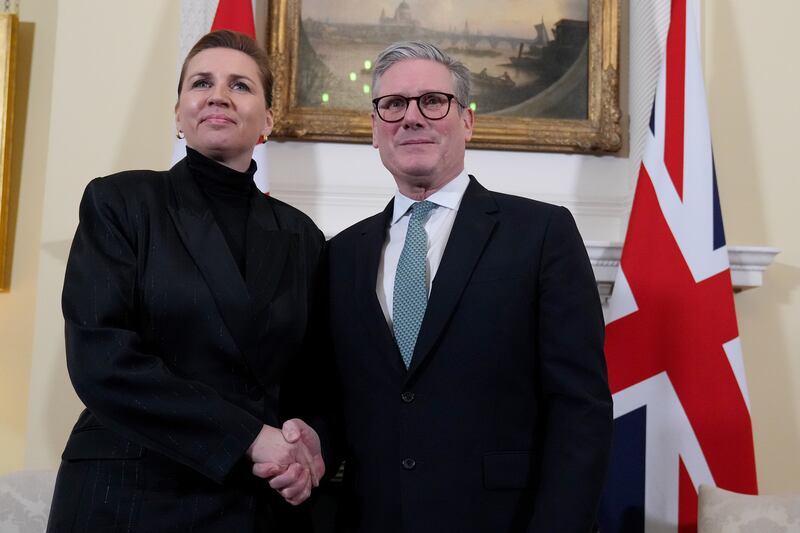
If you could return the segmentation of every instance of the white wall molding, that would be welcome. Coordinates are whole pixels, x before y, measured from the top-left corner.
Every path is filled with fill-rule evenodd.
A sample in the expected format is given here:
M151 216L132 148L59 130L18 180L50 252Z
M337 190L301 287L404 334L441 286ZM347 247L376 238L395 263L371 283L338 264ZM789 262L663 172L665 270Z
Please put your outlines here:
M288 181L277 182L273 181L272 193L274 197L298 208L312 217L326 236L330 238L345 228L362 219L382 211L395 192L394 184L389 182L382 185L365 185L358 183L337 184L305 182L298 180ZM613 238L620 235L628 215L630 200L627 196L585 196L580 198L575 195L552 193L534 196L538 200L566 207L571 211L583 235L590 239L609 237Z
M776 248L757 246L728 246L728 252L733 286L735 292L760 287L763 283L763 274L772 263L780 250ZM604 301L611 295L622 251L622 243L595 241L587 241L586 246L593 268L600 294Z
M352 207L368 207L377 212L383 209L395 192L393 187L350 185L332 187L313 184L289 187L282 184L278 187L272 187L276 197L294 206L310 206L334 209ZM620 221L627 216L630 203L630 197L578 200L574 196L562 195L544 195L536 198L541 201L567 207L576 218L587 217L601 217ZM342 213L346 219L349 213Z
M296 181L279 183L274 192L276 197L312 215L328 239L359 220L381 211L394 193L394 183L388 183L378 186L370 186L357 183L332 185ZM565 206L572 212L584 234L587 226L593 227L617 228L627 220L630 199L626 197L603 197L583 199L563 194L551 194L540 197L542 201ZM736 292L762 286L764 273L780 250L776 248L757 246L728 246L733 286ZM585 240L586 246L593 268L600 294L604 301L611 295L622 250L622 243L609 241ZM603 234L614 233L606 229Z

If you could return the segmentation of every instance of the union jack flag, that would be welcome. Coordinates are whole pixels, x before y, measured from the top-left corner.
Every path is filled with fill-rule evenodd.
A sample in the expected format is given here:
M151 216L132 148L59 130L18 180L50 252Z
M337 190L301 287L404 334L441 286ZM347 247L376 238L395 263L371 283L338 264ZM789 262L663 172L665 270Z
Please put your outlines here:
M609 306L605 348L614 403L615 430L612 463L599 517L602 533L655 532L695 532L697 528L697 488L703 483L743 493L756 493L757 487L750 413L712 152L699 49L699 8L696 0L673 0L665 57L661 68L650 120L650 133L642 160L620 266Z

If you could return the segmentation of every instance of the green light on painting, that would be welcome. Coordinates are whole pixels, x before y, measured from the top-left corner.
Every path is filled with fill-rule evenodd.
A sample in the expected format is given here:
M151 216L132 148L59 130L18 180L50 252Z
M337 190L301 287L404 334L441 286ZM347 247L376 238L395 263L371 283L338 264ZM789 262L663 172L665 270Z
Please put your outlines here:
M327 93L322 93L322 94L321 98L323 103L328 103L330 98L329 94Z
M354 72L350 72L349 77L349 78L351 82L355 82L357 79L357 74Z
M477 103L473 101L469 104L469 108L474 112L476 111L477 107Z
M364 65L364 69L368 71L371 70L372 66L372 62L369 60L365 60L363 64Z
M369 94L370 92L370 87L368 84L364 84L362 87L363 93L365 94Z

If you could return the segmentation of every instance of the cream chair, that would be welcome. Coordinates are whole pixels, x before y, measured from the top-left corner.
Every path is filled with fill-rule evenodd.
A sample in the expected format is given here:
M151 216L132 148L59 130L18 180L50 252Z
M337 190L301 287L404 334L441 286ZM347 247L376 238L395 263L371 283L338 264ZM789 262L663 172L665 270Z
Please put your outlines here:
M45 531L48 516L54 487L56 471L24 470L0 476L0 533L40 533Z
M775 496L767 495L745 495L702 484L699 491L698 516L698 533L800 533L800 495Z

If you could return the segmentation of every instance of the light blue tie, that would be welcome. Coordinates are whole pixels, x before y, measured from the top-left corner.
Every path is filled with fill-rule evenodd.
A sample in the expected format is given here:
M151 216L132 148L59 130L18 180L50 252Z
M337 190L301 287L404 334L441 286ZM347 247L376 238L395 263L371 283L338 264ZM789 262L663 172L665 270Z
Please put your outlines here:
M404 246L399 259L395 277L393 297L393 328L396 341L407 369L410 365L416 342L427 304L426 260L427 250L427 237L424 226L428 213L438 205L429 201L413 203Z

